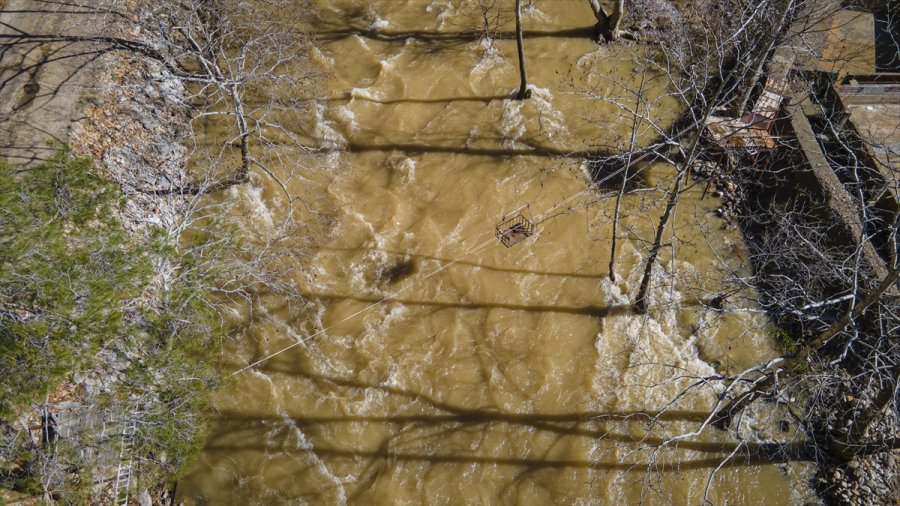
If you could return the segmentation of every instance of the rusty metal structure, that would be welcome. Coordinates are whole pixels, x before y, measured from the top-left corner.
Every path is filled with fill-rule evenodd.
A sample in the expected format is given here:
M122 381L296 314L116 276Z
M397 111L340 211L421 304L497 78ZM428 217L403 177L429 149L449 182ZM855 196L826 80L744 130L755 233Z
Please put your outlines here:
M771 134L771 128L777 118L783 102L787 87L786 79L771 77L767 79L765 88L751 110L738 118L722 116L710 116L707 120L707 129L711 137L723 148L735 148L747 150L774 149L777 145L777 138Z
M529 206L526 205L505 216L501 222L496 227L495 235L504 246L509 248L533 235L535 231L535 225L531 219L525 215Z

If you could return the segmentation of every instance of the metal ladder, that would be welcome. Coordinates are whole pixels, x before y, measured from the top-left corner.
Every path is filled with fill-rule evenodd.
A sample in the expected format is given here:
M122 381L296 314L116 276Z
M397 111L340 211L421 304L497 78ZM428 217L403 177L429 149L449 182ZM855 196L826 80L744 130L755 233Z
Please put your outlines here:
M116 503L124 506L128 506L129 493L132 476L133 452L134 437L136 430L136 425L133 418L129 417L125 419L122 435L122 442L121 446L114 490L114 496ZM124 461L127 456L128 461L126 465Z

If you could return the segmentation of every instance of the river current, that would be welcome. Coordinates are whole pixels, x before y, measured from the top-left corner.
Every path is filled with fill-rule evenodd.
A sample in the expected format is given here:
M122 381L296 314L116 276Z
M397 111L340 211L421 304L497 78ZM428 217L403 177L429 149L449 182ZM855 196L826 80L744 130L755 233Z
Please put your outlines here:
M511 99L519 85L515 39L472 36L483 27L479 2L472 0L320 0L314 27L320 39L314 62L325 75L310 114L287 123L296 135L330 154L297 155L297 162L281 164L280 175L299 198L298 256L286 282L304 294L303 303L263 294L252 306L235 306L232 324L236 330L221 367L225 375L291 346L285 351L238 374L214 399L214 422L203 451L178 486L178 496L188 504L699 504L705 492L715 504L784 504L798 500L792 484L801 468L727 458L736 447L777 428L777 420L723 434L712 429L660 448L665 439L697 430L716 400L713 391L698 387L672 404L678 394L705 376L733 373L776 354L765 316L754 310L753 292L738 292L725 312L701 303L749 270L740 233L714 215L720 202L694 181L681 198L657 267L649 314L637 315L630 309L674 169L662 163L642 164L640 180L623 197L616 255L617 281L608 278L615 184L592 185L587 156L627 148L637 123L636 145L648 143L677 115L681 104L667 94L667 80L640 62L640 45L597 46L590 38L594 18L586 0L523 1L526 61L532 97L524 102ZM275 233L289 206L280 187L267 178L254 176L253 183L228 190L227 197L239 201L241 226L258 234ZM508 249L493 237L496 225L513 210L536 222L534 235ZM511 31L513 0L502 1L501 25Z

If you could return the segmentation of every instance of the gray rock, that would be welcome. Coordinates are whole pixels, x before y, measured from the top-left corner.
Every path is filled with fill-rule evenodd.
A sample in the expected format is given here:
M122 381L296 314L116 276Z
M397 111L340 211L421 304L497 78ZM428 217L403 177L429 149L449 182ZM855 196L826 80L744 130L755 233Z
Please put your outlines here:
M155 118L148 114L144 114L139 117L139 121L144 128L148 130L152 130L156 129L160 125L159 121L155 119Z
M150 98L158 98L160 94L156 88L151 84L153 83L148 83L143 90L143 95ZM141 96L139 93L137 96Z

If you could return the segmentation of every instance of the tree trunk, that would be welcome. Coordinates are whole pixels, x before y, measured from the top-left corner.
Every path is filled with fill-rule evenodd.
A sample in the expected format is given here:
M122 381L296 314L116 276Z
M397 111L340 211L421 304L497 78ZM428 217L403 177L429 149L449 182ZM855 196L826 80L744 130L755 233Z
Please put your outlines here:
M688 166L685 165L678 173L674 183L674 187L671 191L665 210L658 224L653 244L646 262L642 279L637 297L635 303L635 311L639 314L646 314L649 303L648 299L651 282L652 269L662 245L662 238L673 211L678 202L681 191L681 185L689 170Z
M613 220L610 259L608 267L610 281L615 282L616 280L615 269L617 233L621 202L623 196L625 191L633 156L634 149L637 139L637 132L641 124L640 107L643 97L643 92L646 73L642 72L635 108L627 156L624 169L623 169L622 182L616 197Z
M619 25L624 12L624 0L614 0L612 12L609 15L600 4L599 0L588 0L588 1L597 21L595 28L595 38L599 43L601 38L607 42L612 42L618 39L619 33Z
M515 0L515 16L518 58L519 62L519 69L521 82L519 90L516 96L517 101L530 98L530 94L527 88L527 79L524 59L523 40L523 34L521 24L521 18L520 14L521 8L521 0Z
M787 4L780 14L777 22L773 26L771 31L763 35L764 39L762 45L764 49L758 52L748 81L744 84L742 92L732 110L734 117L741 117L744 113L747 107L750 97L755 86L761 77L763 69L774 46L780 39L788 19L788 15L793 6L793 0L787 0Z
M851 460L857 455L877 452L886 449L894 448L894 446L885 447L884 442L872 441L866 434L871 424L877 420L879 416L894 398L900 373L900 364L895 364L891 371L891 378L876 394L874 398L865 407L861 406L849 413L848 418L853 421L845 437L836 439L830 446L834 456L846 462Z
M872 402L872 406L875 411L881 412L885 410L889 403L893 400L898 388L898 382L900 382L900 363L894 365L892 372L892 381L890 382L878 392Z
M624 0L614 0L613 9L609 17L609 30L613 41L617 39L619 35L619 25L624 13Z
M613 225L612 230L610 259L608 267L609 274L608 275L611 282L615 282L616 280L615 269L617 232L621 200L624 193L629 171L630 160L628 160L624 169L623 180L618 193L616 197L613 220Z

